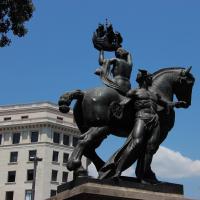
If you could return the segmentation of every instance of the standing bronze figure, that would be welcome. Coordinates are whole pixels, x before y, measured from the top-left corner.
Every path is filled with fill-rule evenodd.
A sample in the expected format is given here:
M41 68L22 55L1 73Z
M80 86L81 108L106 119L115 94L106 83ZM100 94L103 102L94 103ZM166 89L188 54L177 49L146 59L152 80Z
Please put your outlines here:
M187 103L183 101L175 102L169 102L162 99L162 97L155 93L148 90L148 89L152 84L152 75L145 70L140 70L137 76L136 80L139 84L139 88L132 91L131 96L133 99L134 103L135 119L134 126L127 140L121 149L118 150L101 169L99 178L101 179L110 177L114 178L118 178L121 174L121 172L125 170L131 166L139 157L141 159L138 161L137 170L137 177L143 184L149 181L153 183L157 182L156 178L152 176L150 167L154 153L156 152L159 146L160 130L160 126L159 117L157 113L157 105L160 105L164 107L166 112L168 112L174 107L180 108L181 107L186 107Z
M191 68L175 67L165 68L150 74L145 70L140 71L137 78L139 85L139 89L131 89L130 79L132 68L132 62L131 55L121 47L121 44L115 39L116 33L112 30L112 37L108 35L108 31L103 27L99 27L93 37L94 46L100 51L100 60L99 58L100 68L96 69L96 74L100 76L106 87L100 87L85 91L77 90L72 92L68 92L61 96L59 102L59 108L61 112L66 113L69 111L69 107L72 101L77 100L73 109L74 118L80 131L80 138L78 143L71 155L66 167L70 170L78 171L81 167L81 159L83 155L89 158L94 164L99 174L99 179L108 178L118 178L123 170L127 169L130 166L137 160L136 175L141 182L146 183L153 183L158 182L155 174L151 169L151 162L153 157L159 146L167 136L174 124L175 116L174 107L181 108L188 108L191 104L191 98L193 85L195 80L193 76L190 72ZM127 140L123 147L116 152L106 164L94 151L109 134L113 134L122 137L127 137ZM110 59L105 59L103 53L104 50L116 51L116 58ZM178 102L173 102L174 95L178 98Z

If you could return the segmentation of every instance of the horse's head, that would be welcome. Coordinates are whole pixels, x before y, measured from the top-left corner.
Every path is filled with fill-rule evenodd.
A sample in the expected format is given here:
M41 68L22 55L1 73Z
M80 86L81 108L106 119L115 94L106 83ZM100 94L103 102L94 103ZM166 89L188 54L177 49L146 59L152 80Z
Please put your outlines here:
M180 101L184 101L188 104L184 107L186 108L190 106L191 104L192 90L195 80L194 76L190 73L190 71L192 67L190 67L186 69L182 69L176 81L176 84L174 84L174 91L176 96L179 102Z

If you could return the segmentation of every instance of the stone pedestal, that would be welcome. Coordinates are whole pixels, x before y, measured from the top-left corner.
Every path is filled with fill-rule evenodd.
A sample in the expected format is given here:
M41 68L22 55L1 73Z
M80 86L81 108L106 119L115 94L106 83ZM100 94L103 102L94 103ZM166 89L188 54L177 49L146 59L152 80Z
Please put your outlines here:
M146 185L138 183L136 179L127 177L121 177L120 181L106 180L99 180L86 177L78 178L75 180L65 184L58 186L58 194L55 196L48 199L49 200L190 200L183 197L183 186L181 185L169 183L162 183L155 185Z

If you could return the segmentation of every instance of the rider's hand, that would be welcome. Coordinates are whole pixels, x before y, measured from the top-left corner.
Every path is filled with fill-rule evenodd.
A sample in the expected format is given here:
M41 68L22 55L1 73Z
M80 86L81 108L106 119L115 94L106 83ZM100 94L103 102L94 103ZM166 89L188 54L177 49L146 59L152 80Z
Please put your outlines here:
M175 102L175 107L178 108L187 108L188 106L187 102L183 101L177 101L179 102Z

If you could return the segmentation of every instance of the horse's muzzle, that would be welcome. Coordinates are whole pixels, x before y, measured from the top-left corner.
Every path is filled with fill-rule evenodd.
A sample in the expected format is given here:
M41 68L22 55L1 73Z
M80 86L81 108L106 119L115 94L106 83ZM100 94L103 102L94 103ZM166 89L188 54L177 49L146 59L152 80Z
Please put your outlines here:
M187 103L182 106L184 108L188 108L191 104L191 102L185 102Z

